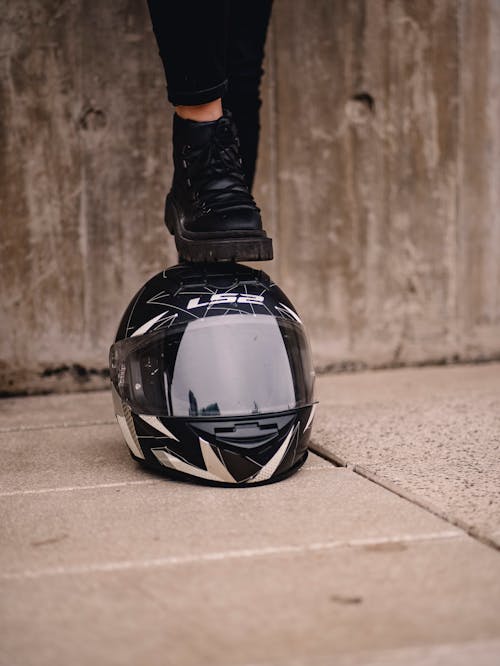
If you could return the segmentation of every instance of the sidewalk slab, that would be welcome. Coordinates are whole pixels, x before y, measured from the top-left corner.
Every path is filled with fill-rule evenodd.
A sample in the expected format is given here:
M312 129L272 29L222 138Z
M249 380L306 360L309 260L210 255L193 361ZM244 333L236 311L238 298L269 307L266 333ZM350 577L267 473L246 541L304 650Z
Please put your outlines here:
M130 458L117 425L103 411L100 424L91 418L97 403L107 404L108 393L51 397L44 415L44 397L13 401L0 437L3 464L0 473L0 666L98 666L187 665L248 666L337 664L348 666L459 664L458 655L471 654L475 666L496 666L500 641L500 554L466 535L463 531L347 468L336 467L312 453L302 471L281 483L252 489L211 488L173 481L145 471Z
M484 538L500 544L500 363L478 365L400 369L351 374L321 376L318 381L318 396L320 401L313 433L313 447L383 483L392 485L440 514Z
M219 550L246 549L296 545L355 539L398 538L431 535L460 535L461 531L343 468L336 467L312 454L301 471L283 482L259 488L237 489L216 489L175 481L147 471L130 458L117 424L0 433L0 446L4 459L0 497L0 520L7 538L0 554L0 569L4 574L31 569L33 564L42 569L58 566L77 566L108 561L151 559L168 556L184 556ZM141 539L131 539L129 534L141 534Z
M214 560L176 561L166 565L147 564L129 569L59 574L1 582L2 666L109 665L181 665L256 666L260 664L311 664L315 658L328 658L327 663L337 663L337 657L390 650L429 649L444 643L455 647L450 654L460 654L462 642L486 646L500 637L500 563L497 553L467 537L463 539L413 543L399 549L345 546L317 552L229 556ZM475 666L496 666L498 659L485 649Z
M5 494L13 492L31 492L52 488L122 482L136 480L146 480L147 476L131 458L120 433L117 423L115 421L108 424L70 427L32 429L6 432L0 432L0 447L2 451L3 467L1 474L1 493Z
M74 488L65 492L47 492L0 497L0 520L5 539L0 554L0 580L13 574L27 572L32 575L59 567L99 569L100 565L125 563L166 558L200 557L203 553L240 550L299 548L342 542L393 540L403 542L417 539L462 537L460 530L345 469L311 463L288 481L260 488L236 489L212 489L147 475L145 484L132 483L117 487Z

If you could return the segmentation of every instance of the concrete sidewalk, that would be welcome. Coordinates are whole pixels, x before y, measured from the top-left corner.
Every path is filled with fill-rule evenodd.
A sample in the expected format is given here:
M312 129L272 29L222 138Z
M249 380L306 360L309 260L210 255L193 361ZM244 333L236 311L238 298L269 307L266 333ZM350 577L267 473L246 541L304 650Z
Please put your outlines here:
M500 365L414 369L321 377L318 383L320 403L313 439L316 451L300 473L278 484L250 489L215 489L170 481L145 472L130 459L112 415L110 395L103 393L11 399L0 402L1 491L0 664L5 666L222 664L239 666L366 665L498 664L500 660L500 556L499 441Z

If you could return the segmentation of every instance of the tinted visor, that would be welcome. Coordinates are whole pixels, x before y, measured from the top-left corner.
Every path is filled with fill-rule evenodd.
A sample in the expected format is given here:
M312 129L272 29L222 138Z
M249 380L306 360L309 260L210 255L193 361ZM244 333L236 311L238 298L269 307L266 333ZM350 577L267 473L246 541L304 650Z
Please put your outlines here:
M313 402L314 373L308 344L301 325L292 321L281 321L266 315L236 315L200 318L180 327L174 327L120 341L111 346L110 357L111 379L121 397L135 412L165 416L197 417L218 416L236 416L283 411L308 405Z

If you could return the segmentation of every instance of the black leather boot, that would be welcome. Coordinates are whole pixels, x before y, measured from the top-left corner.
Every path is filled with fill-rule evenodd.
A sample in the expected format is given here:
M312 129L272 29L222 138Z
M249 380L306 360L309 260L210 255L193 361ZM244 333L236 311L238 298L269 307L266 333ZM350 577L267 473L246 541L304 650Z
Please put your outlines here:
M229 113L225 112L224 116L215 121L196 122L174 115L173 141L174 175L171 191L167 196L165 210L165 222L169 230L175 237L176 246L181 259L194 262L269 260L273 258L272 241L262 228L260 211L247 188L239 154L237 133Z

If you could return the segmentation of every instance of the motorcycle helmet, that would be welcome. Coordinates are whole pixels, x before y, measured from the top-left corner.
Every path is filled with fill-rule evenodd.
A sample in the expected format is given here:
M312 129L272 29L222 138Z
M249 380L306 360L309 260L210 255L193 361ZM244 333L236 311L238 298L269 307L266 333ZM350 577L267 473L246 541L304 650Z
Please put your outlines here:
M265 273L233 262L215 265L183 264L167 269L151 278L134 297L123 315L115 341L110 350L110 371L116 418L133 458L148 466L177 477L190 478L218 485L244 485L271 482L286 477L302 466L306 458L315 405L313 398L314 374L308 343L301 320L287 297Z

